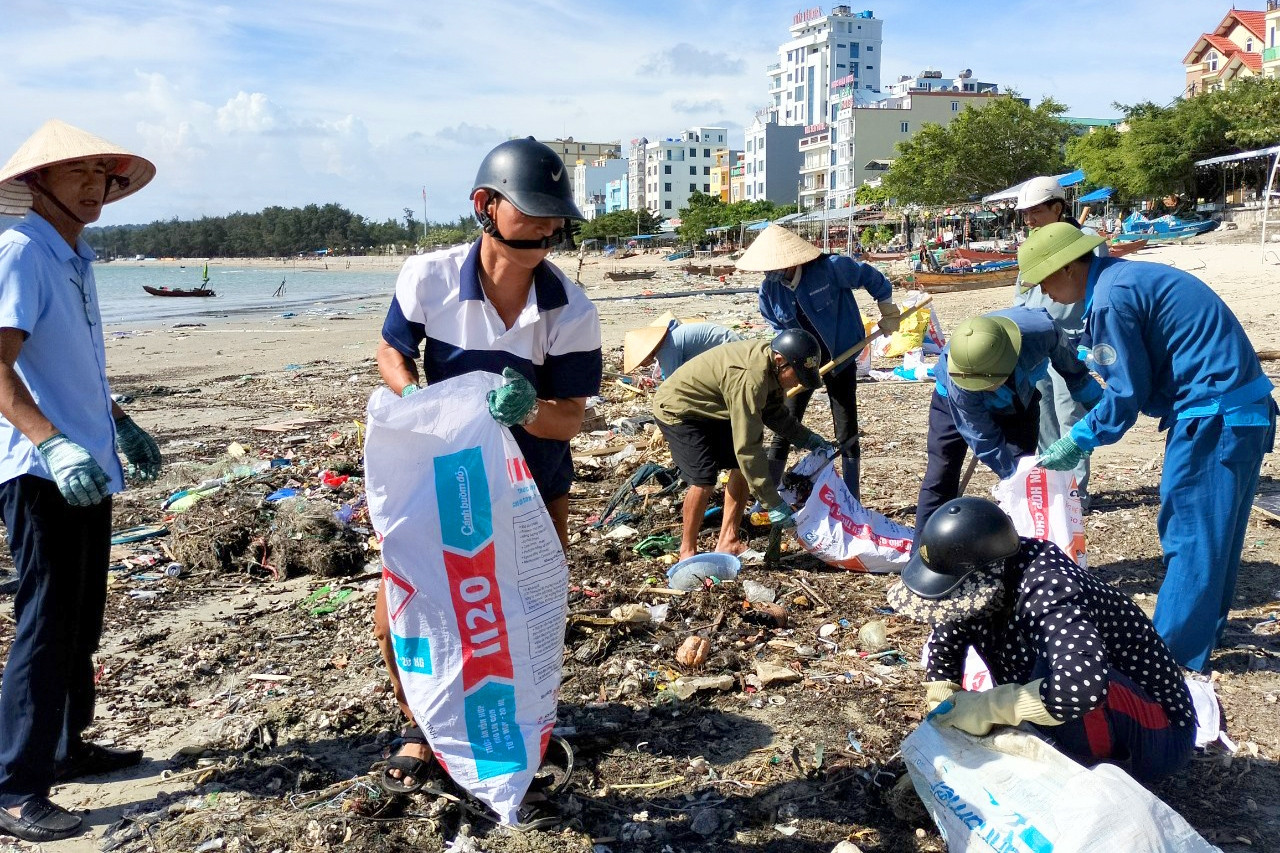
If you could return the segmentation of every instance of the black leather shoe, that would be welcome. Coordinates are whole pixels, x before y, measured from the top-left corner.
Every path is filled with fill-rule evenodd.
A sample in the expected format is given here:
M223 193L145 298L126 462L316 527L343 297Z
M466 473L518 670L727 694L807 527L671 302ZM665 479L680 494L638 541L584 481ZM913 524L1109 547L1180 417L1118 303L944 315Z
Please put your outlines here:
M35 797L23 803L20 816L15 816L6 808L0 808L0 830L25 841L40 843L67 838L79 832L82 826L82 818L54 804L45 797Z
M105 774L136 765L142 761L143 751L136 749L114 749L91 743L83 743L63 761L58 763L55 769L55 781L60 782L82 777Z

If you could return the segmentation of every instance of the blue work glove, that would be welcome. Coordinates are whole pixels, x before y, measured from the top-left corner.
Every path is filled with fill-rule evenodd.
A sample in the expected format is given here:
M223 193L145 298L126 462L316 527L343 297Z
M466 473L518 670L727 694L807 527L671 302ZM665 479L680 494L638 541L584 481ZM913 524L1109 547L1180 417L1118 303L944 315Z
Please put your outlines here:
M1071 470L1090 453L1084 450L1069 436L1065 436L1049 446L1039 458L1038 466L1050 470Z
M99 503L107 496L109 477L93 457L81 446L75 443L60 432L39 444L37 448L45 460L60 491L70 505L84 507Z
M777 507L769 511L768 516L769 522L784 529L794 527L796 524L792 509L785 501Z
M508 367L503 369L502 375L506 382L503 386L490 392L487 397L490 414L497 421L505 426L525 425L532 420L530 414L536 412L537 394L533 385L521 374L512 368Z
M806 450L811 451L826 451L831 452L835 450L835 446L819 434L811 431L801 446Z
M416 391L420 390L418 385L414 383L407 383L402 389L399 395L402 398L408 397Z
M116 420L116 447L129 463L128 472L143 480L151 480L158 477L162 463L162 458L156 442L127 415Z

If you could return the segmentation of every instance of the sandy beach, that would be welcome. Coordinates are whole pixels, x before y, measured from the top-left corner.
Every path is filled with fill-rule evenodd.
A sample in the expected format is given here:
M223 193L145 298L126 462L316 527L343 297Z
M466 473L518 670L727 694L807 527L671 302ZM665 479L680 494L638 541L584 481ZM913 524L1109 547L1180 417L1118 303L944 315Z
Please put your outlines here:
M283 515L259 515L266 490L289 484L307 490L311 507L358 501L360 484L332 493L316 484L320 471L342 465L358 472L364 402L379 380L373 359L389 294L322 316L234 316L187 328L108 326L108 366L114 390L135 397L124 407L158 439L168 464L158 484L132 486L116 499L116 528L164 520L163 499L244 460L290 458L269 484L249 481L168 522L172 534L161 542L194 564L178 579L155 582L113 576L98 714L91 736L146 749L144 765L110 777L57 786L54 801L86 812L87 833L40 849L90 853L124 815L150 813L156 822L133 845L190 851L213 837L221 849L444 849L456 825L348 817L345 809L370 807L359 789L400 723L369 629L376 570L339 580L302 572L266 573L264 563L282 560L288 541L273 538ZM661 671L689 624L707 624L743 607L723 589L675 622L629 639L618 637L604 659L589 656L595 635L571 632L560 723L579 731L585 773L574 792L586 830L530 837L476 829L489 853L586 853L617 832L623 816L654 808L648 788L679 783L652 813L679 816L701 789L681 756L706 755L726 778L764 779L734 796L745 849L773 849L778 796L805 801L798 853L823 851L861 825L880 835L882 850L942 851L945 844L877 804L850 817L848 796L878 797L858 787L827 796L841 769L807 777L791 773L786 755L810 755L816 742L856 768L891 762L903 735L918 721L918 653L924 630L882 612L886 578L793 564L777 571L753 567L752 577L832 607L791 602L791 628L749 653L782 656L833 618L851 622L841 655L801 663L807 681L753 695L735 691L673 707L653 702L653 690L624 699L613 693L624 670ZM1280 836L1280 799L1273 769L1280 753L1274 640L1251 630L1274 612L1280 588L1275 561L1280 529L1258 516L1248 535L1228 647L1214 658L1229 731L1251 758L1205 757L1159 794L1227 853L1263 848ZM1160 549L1155 529L1163 441L1152 420L1143 417L1118 445L1098 449L1093 468L1094 512L1086 519L1090 565L1150 610L1158 587ZM623 333L668 310L762 333L752 276L691 277L655 253L626 259L560 257L557 262L598 302L608 369L618 369ZM607 461L636 438L601 430L573 441L581 473L570 494L571 582L604 598L571 598L571 619L645 597L663 568L588 526L642 459L670 463L662 448ZM909 524L925 456L925 415L931 382L875 382L858 389L866 505ZM1206 280L1239 315L1257 350L1280 349L1274 289L1280 267L1263 264L1258 244L1228 232L1219 239L1143 251L1136 259L1177 266ZM850 656L859 623L885 617L905 657L893 668ZM241 525L263 563L215 569L193 565L217 548L218 525ZM1008 305L1009 287L934 298L944 330L968 316ZM352 590L346 607L315 618L297 609L326 582ZM643 412L645 400L610 382L601 407L607 420ZM677 508L660 502L649 509L643 532L678 528ZM826 435L832 431L824 395L818 394L806 421ZM651 279L613 283L605 272L656 269ZM996 480L984 467L975 476L969 493L982 495ZM607 790L620 780L642 790L634 799ZM255 729L270 732L270 743L244 751ZM726 632L715 641L730 656L740 633ZM322 795L302 812L294 797L319 789ZM1264 461L1263 479L1280 477L1276 454ZM133 559L136 545L114 548L113 560ZM401 259L352 259L397 268ZM861 746L856 754L842 749L857 731ZM667 754L643 745L665 738ZM1275 361L1263 366L1280 385Z

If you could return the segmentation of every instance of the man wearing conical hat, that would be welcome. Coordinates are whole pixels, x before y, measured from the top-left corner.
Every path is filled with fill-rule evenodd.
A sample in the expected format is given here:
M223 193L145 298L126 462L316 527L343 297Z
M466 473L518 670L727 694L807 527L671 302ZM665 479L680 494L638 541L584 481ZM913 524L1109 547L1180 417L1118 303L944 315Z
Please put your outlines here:
M893 301L891 282L876 268L837 254L824 254L804 238L777 225L769 225L737 262L738 270L766 273L759 291L760 312L776 333L790 329L807 331L820 341L824 362L847 351L865 337L864 323L855 299L855 290L864 289L876 302L881 315L880 327L886 334L897 330L901 312ZM825 375L822 380L829 394L836 440L841 451L844 481L855 498L859 495L860 454L856 401L856 364L852 358ZM778 483L786 464L790 443L775 434L768 451L771 474ZM800 421L814 390L810 389L786 400L787 412Z
M1181 665L1200 672L1209 667L1211 654L1225 633L1250 512L1264 455L1274 448L1276 413L1272 382L1263 371L1253 345L1233 312L1211 288L1194 276L1162 264L1097 257L1090 253L1103 240L1061 221L1035 230L1018 250L1021 276L1059 304L1086 303L1082 344L1107 387L1100 403L1043 454L1044 468L1067 470L1097 447L1117 442L1142 414L1159 418L1159 428L1166 433L1157 524L1166 568L1152 622Z
M687 322L680 320L668 311L646 326L628 331L624 337L623 373L628 374L656 362L662 380L668 378L683 364L697 355L723 343L742 340L738 333L718 324L696 320Z
M48 799L53 783L138 764L142 751L108 748L85 742L81 736L94 717L94 665L104 615L113 495L124 487L124 472L116 450L125 455L131 472L145 479L157 476L162 461L156 443L113 402L105 373L105 352L90 248L81 238L82 229L99 218L102 207L142 188L156 173L152 163L75 127L53 120L41 127L0 170L0 213L25 218L0 236L0 507L18 577L15 603L16 629L0 690L0 831L36 843L64 838L79 832L81 819Z

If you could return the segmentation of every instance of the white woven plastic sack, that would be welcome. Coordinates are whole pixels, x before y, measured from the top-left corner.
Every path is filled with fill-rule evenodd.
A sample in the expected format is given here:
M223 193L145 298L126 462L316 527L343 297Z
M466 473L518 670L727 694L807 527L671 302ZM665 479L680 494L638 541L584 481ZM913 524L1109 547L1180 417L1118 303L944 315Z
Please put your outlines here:
M1015 729L1000 729L991 737L975 738L950 727L940 727L926 721L903 741L902 752L913 786L933 818L952 853L1095 853L1112 850L1127 853L1213 853L1219 849L1205 841L1182 817L1116 766L1103 764L1087 769L1034 735Z
M1077 486L1074 476L1070 471L1054 471L1037 467L1035 457L1027 456L1021 459L1014 474L993 487L992 494L1006 514L1012 519L1019 535L1049 541L1055 544L1082 568L1087 567L1085 530Z
M370 397L365 452L368 501L374 527L381 536L385 586L393 642L408 703L442 765L457 783L511 823L538 767L556 717L567 602L567 565L558 537L520 451L509 431L489 417L485 395L503 381L493 374L478 372L433 384L403 400L384 387Z
M863 506L849 491L835 466L820 453L813 453L798 462L792 473L812 478L813 488L809 498L795 514L795 535L803 548L828 564L853 571L879 573L899 572L910 558L913 531ZM787 499L795 503L793 495Z

